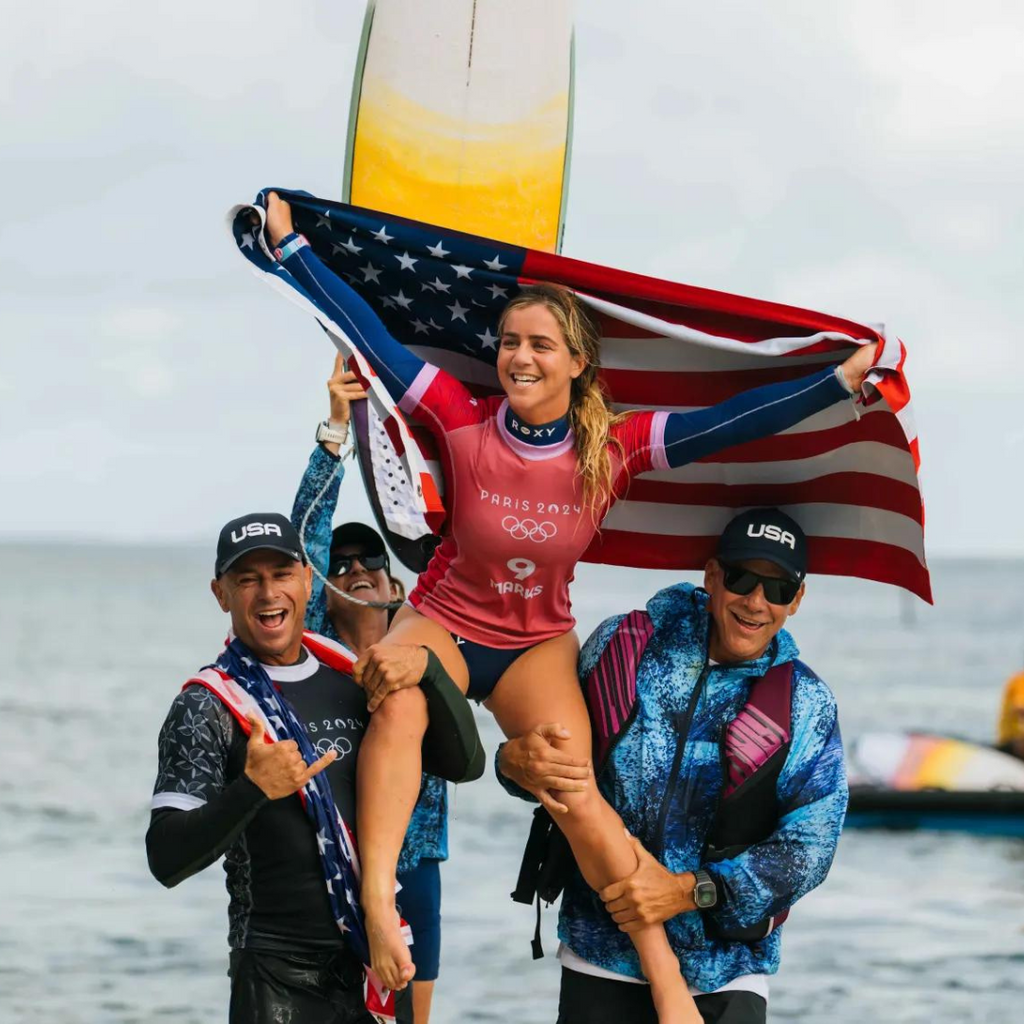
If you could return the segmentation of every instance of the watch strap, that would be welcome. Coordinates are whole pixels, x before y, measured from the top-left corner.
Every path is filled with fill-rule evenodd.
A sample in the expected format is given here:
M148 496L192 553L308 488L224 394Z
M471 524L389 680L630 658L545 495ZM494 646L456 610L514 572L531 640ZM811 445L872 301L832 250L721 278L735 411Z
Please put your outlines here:
M348 439L348 424L343 424L340 428L336 428L331 425L329 421L323 421L317 425L316 440L319 443L326 442L342 445L346 443Z

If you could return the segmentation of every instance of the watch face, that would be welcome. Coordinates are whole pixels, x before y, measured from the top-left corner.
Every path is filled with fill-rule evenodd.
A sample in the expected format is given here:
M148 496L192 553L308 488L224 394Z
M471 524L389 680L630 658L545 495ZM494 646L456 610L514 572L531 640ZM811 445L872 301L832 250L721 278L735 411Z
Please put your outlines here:
M694 902L699 909L707 909L715 905L717 896L713 882L706 882L702 881L697 883L694 890Z

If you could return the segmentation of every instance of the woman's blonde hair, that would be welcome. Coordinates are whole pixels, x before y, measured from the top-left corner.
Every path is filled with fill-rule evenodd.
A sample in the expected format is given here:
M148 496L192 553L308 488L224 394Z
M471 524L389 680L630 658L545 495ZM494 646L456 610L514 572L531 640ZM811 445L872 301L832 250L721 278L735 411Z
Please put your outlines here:
M564 287L548 283L541 283L523 288L506 306L499 321L498 332L500 337L509 314L515 310L539 304L550 311L556 320L571 354L582 359L584 366L582 372L572 380L568 418L573 431L578 473L582 479L584 501L596 515L611 497L613 485L612 464L608 449L609 441L617 446L625 458L622 443L608 434L610 426L628 417L629 413L616 414L610 407L600 376L600 331L595 319L573 292Z

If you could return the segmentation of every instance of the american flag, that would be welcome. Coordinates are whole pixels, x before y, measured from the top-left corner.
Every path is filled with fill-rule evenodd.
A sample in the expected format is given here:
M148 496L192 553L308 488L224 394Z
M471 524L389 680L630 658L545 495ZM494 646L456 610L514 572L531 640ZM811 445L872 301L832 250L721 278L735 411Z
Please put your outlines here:
M840 403L775 436L727 449L676 470L651 472L636 480L609 514L584 560L646 568L701 569L713 552L721 529L741 509L763 505L779 506L793 516L808 534L809 572L848 575L899 585L930 602L930 580L925 558L918 444L904 371L905 345L878 328L802 309L654 279L285 190L275 190L291 204L296 225L323 260L371 304L393 336L422 357L457 377L476 394L496 394L497 320L506 302L525 284L546 280L572 288L597 316L602 327L602 377L616 409L693 410L751 388L813 373L818 367L843 361L860 343L881 342L862 404ZM424 430L406 423L375 379L371 407L383 426L374 437L378 447L386 439L405 466L413 508L382 501L388 529L407 537L439 529L443 515L433 439ZM234 207L227 220L236 243L258 273L314 314L344 352L352 352L343 331L319 311L272 258L249 206ZM357 357L356 364L370 378L372 373Z

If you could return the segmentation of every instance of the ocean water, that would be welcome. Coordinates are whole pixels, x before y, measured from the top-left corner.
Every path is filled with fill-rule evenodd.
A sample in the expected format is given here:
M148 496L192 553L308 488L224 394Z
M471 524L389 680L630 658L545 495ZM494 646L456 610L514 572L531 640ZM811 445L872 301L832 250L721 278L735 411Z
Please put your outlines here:
M226 623L209 592L209 550L73 546L0 546L0 658L0 1023L5 1024L124 1024L155 1021L206 1024L226 1017L226 896L218 866L167 892L147 872L143 841L155 768L156 736L169 702L187 675L217 652ZM772 983L769 1019L809 1022L1015 1022L1024 1019L1024 842L990 838L848 831L826 884L799 904L785 928L782 971ZM1002 682L1024 659L1024 577L1020 563L946 562L933 567L937 603L933 609L887 588L858 581L814 579L792 628L805 658L836 690L847 737L867 728L917 726L988 740L994 726ZM558 983L552 909L545 912L546 959L530 959L533 910L510 903L530 810L505 796L491 776L453 792L452 859L442 870L444 945L433 1020L546 1023L554 1021ZM573 590L582 635L607 614L637 606L674 576L583 566ZM481 711L482 731L491 750L498 739L493 722Z

